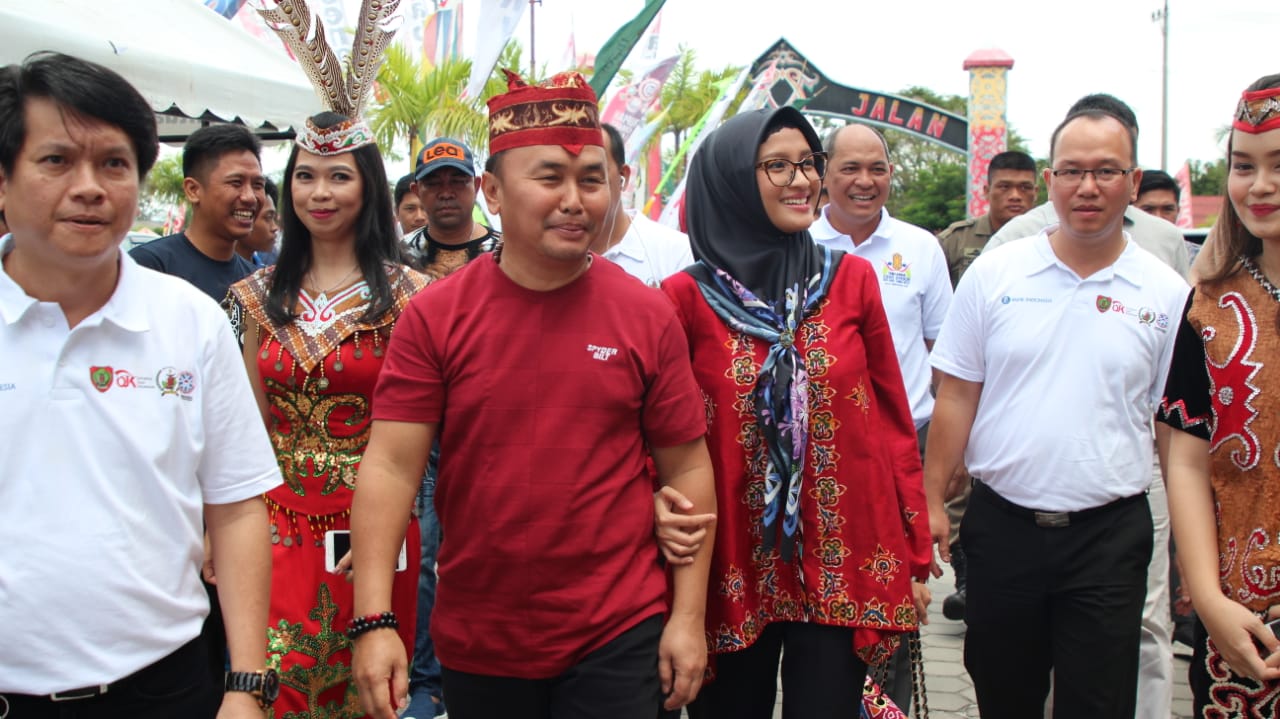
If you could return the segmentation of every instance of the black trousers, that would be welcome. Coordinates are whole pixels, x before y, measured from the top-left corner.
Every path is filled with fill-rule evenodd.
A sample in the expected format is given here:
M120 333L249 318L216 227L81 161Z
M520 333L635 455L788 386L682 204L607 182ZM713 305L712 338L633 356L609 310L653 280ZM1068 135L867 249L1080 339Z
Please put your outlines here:
M975 482L960 537L969 562L964 663L973 681L983 719L1023 719L1042 716L1052 670L1054 681L1054 719L1132 719L1135 711L1141 617L1146 593L1146 574L1153 547L1153 527L1149 506L1142 495L1098 509L1064 527L1040 527L1030 515L1017 512L985 485Z
M220 704L221 687L215 687L208 671L208 655L202 640L197 638L159 661L111 685L107 693L93 698L56 702L45 696L0 694L0 716L5 716L6 702L9 710L6 719L172 719L178 717L185 719L214 719ZM74 661L74 657L68 656L66 661Z
M560 676L536 680L473 674L442 667L444 701L451 719L647 719L655 719L662 701L657 663L664 618L658 614L642 622L592 653Z
M704 686L688 712L691 719L771 719L775 706L780 656L783 693L783 719L851 719L859 716L867 665L854 653L852 628L788 622L769 624L751 646L743 650L714 656L716 679Z

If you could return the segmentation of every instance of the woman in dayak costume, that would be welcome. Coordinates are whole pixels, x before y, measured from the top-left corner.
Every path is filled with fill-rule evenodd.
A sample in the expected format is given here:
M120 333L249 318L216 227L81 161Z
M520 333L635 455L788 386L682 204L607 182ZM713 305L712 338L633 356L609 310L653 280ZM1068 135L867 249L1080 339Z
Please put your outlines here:
M296 53L330 110L309 118L297 136L281 187L280 217L284 236L278 263L253 275L230 288L244 330L244 357L284 478L284 484L264 497L270 514L273 563L269 634L271 658L278 663L281 691L274 716L319 719L361 716L354 683L350 681L350 645L346 633L352 614L352 589L343 572L326 572L324 539L329 530L347 530L355 478L367 442L372 415L370 401L393 325L409 298L426 284L426 278L403 265L384 163L360 114L390 34L381 27L397 3L366 2L350 67L344 78L317 20L314 37L308 40L311 12L301 0L285 0L263 14ZM396 613L406 621L397 629L407 648L413 646L417 585L416 570L396 574ZM418 568L418 528L406 525L407 567Z
M1280 709L1280 641L1264 623L1280 617L1280 370L1280 118L1280 73L1259 79L1245 91L1237 107L1228 146L1227 199L1216 227L1219 265L1194 287L1179 329L1162 409L1162 419L1179 431L1172 434L1168 475L1170 511L1183 571L1199 619L1189 675L1196 717L1275 717Z

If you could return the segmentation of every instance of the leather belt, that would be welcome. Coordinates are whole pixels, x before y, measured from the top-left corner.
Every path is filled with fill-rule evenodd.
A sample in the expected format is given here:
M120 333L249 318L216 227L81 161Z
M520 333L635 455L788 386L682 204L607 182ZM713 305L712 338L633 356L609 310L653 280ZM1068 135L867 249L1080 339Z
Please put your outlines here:
M1110 510L1119 508L1146 498L1146 492L1118 499L1100 506L1075 511L1049 512L1024 507L1006 499L975 476L973 480L973 493L982 495L1006 512L1032 520L1038 527L1055 529L1068 527L1073 524Z
M51 701L56 702L74 701L95 698L108 693L111 685L99 685L86 687L53 693L48 696Z

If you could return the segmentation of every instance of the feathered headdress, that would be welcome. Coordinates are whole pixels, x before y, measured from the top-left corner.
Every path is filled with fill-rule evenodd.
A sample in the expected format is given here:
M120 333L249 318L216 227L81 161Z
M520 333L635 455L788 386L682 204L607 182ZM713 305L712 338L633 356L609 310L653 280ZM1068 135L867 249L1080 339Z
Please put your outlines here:
M260 14L294 54L328 110L346 116L349 120L330 128L317 128L309 118L294 140L301 148L319 155L333 155L351 151L374 142L374 135L362 118L363 108L369 97L386 49L396 30L387 28L400 0L363 0L353 45L345 70L327 41L323 21L314 17L314 34L312 11L304 0L273 0L274 7L258 8Z

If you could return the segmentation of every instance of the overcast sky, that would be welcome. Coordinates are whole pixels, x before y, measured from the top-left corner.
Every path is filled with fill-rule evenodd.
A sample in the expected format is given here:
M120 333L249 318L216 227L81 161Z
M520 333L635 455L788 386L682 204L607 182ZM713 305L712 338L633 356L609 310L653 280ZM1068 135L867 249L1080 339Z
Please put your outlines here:
M1016 60L1009 77L1009 122L1029 141L1034 155L1048 156L1048 136L1074 99L1091 92L1109 92L1131 104L1141 124L1139 162L1151 168L1160 164L1162 38L1159 24L1151 19L1163 0L1071 0L1055 3L1026 0L936 0L853 2L805 0L668 0L661 16L660 55L673 54L680 43L696 49L700 66L747 65L784 35L828 77L845 84L888 93L918 84L946 94L968 95L968 73L961 68L966 57L978 49L999 47ZM1260 75L1280 72L1280 2L1269 0L1170 0L1169 65L1169 164L1175 167L1185 159L1217 160L1223 153L1215 139L1215 130L1229 123L1241 90ZM537 57L555 67L561 62L572 26L579 52L596 52L611 33L642 8L644 0L544 0L536 9ZM473 49L480 3L466 2L464 50ZM517 36L528 45L528 11Z

